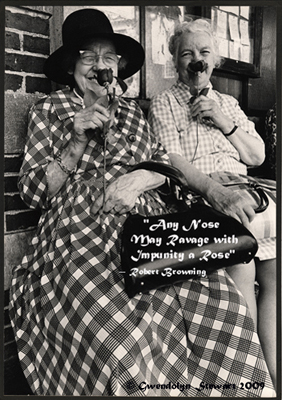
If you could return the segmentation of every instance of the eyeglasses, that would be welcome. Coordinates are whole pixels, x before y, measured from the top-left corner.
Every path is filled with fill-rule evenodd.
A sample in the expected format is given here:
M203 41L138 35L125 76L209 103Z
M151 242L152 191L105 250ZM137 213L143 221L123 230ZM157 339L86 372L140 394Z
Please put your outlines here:
M113 66L117 65L121 57L114 53L109 52L102 55L100 55L94 52L90 51L81 50L79 51L80 55L80 58L83 64L86 65L94 65L98 63L100 58L101 58L104 64L109 67L113 67Z

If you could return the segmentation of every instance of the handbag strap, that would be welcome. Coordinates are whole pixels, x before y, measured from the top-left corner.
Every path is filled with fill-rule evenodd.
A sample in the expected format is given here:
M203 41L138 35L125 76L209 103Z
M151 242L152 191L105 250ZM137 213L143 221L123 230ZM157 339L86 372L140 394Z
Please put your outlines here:
M194 193L188 186L187 181L183 173L177 168L171 165L158 162L150 161L145 161L133 166L130 170L130 172L141 169L152 171L162 174L168 178L176 185L181 189L182 196L185 198ZM194 196L197 196L196 192Z
M173 181L173 183L180 187L183 197L183 198L188 197L192 192L187 185L187 181L183 173L177 168L171 165L158 162L150 161L144 161L132 167L130 170L131 171L142 169L153 171L161 174L167 177ZM269 200L262 187L258 184L250 181L246 184L255 189L260 199L258 207L254 209L255 213L260 213L266 210L269 204ZM222 183L224 187L225 186L232 186L233 184L231 183L225 185ZM239 185L235 182L234 185Z
M257 208L255 209L254 210L256 214L261 213L265 211L268 208L269 204L269 200L263 188L260 184L253 182L249 182L251 181L244 183L244 185L248 186L252 189L258 194L259 198L259 203ZM233 182L235 183L229 182L231 183L222 183L222 185L227 187L232 186L238 186L238 183Z
M171 165L158 162L150 161L145 161L133 166L130 170L130 172L137 170L142 169L153 171L161 174L169 178L177 185L182 188L188 188L187 182L185 177L183 173L177 168Z
M192 192L187 185L187 181L183 173L177 168L171 165L153 161L144 161L130 168L129 172L141 169L152 171L159 173L169 178L172 183L180 188L181 199L177 198L175 192L170 189L164 193L160 190L160 195L165 202L169 208L174 205L178 211L184 211L191 207L191 201L189 201L189 198L193 197Z

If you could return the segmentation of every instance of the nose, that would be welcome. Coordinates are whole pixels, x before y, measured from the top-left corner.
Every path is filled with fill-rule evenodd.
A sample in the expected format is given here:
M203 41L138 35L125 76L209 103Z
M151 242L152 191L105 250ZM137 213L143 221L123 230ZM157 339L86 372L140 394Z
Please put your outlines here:
M195 50L193 54L193 62L197 62L197 61L201 60L201 55L199 51Z
M101 55L97 55L96 58L94 66L94 68L98 70L100 69L104 69L106 65L105 64L103 61L103 57Z

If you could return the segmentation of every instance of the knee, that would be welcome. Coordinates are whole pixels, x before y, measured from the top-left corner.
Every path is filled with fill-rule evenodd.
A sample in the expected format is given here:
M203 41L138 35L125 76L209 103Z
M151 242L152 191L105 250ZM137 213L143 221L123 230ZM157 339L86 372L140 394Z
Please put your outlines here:
M237 264L229 268L228 271L230 275L233 279L241 281L245 283L246 284L251 283L249 284L254 284L255 280L256 272L255 264L253 260L250 263L246 264Z
M263 290L273 291L275 293L277 283L276 276L276 259L271 259L273 260L259 261L256 264L256 279L260 286L260 289Z

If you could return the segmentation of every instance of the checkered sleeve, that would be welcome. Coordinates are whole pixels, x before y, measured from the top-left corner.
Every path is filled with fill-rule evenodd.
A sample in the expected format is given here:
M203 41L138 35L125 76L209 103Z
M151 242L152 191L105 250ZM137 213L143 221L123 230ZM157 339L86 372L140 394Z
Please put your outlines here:
M164 93L156 96L151 100L150 105L148 117L149 122L152 128L154 133L165 148L168 153L176 153L182 155L182 151L179 139L179 135L174 119L168 96Z
M37 105L32 107L30 111L28 127L27 140L24 151L24 160L20 171L18 185L21 197L26 204L31 208L35 209L38 208L47 209L49 205L48 195L47 178L46 174L48 163L52 160L51 153L51 139L49 127L48 112L48 102L41 102Z

